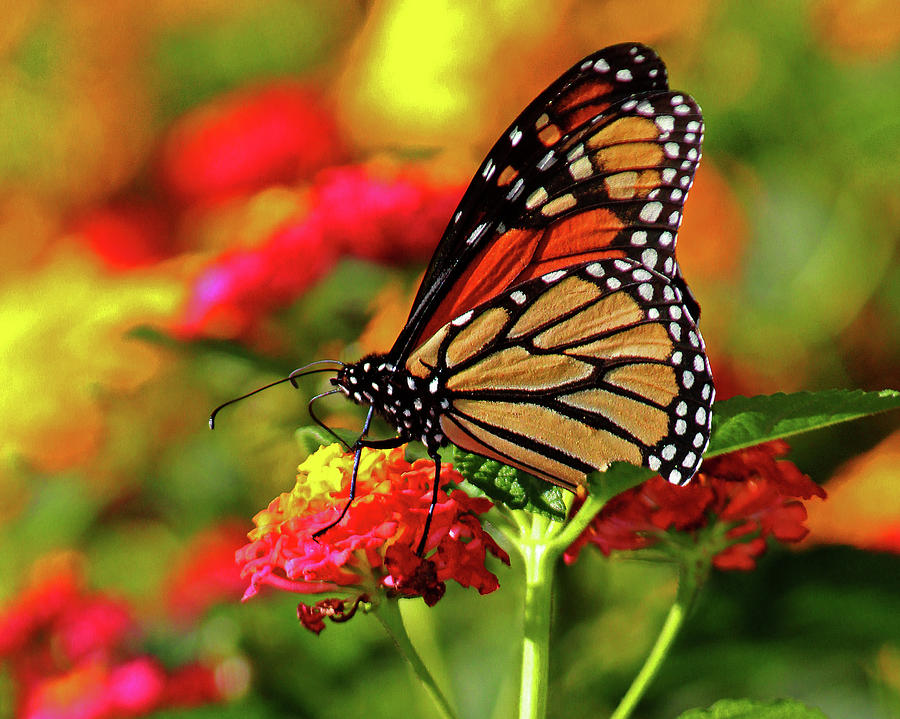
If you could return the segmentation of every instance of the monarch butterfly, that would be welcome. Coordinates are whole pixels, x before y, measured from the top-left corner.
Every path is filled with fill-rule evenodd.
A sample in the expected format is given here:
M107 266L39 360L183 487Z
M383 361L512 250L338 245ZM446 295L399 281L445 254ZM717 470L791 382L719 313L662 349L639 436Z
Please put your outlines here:
M697 322L700 312L673 256L682 209L699 161L704 126L700 109L687 94L669 91L665 66L652 48L629 42L602 49L573 66L528 105L493 146L464 195L431 260L402 331L389 352L367 356L353 364L324 360L297 370L282 383L312 372L334 372L333 389L310 400L310 415L315 399L338 392L369 408L361 434L349 449L356 452L349 499L335 525L352 503L362 447L385 448L420 439L434 463L434 493L418 551L424 550L440 479L439 449L448 443L522 469L542 479L575 491L588 474L618 460L646 466L678 485L689 481L698 469L709 438L714 385ZM396 438L372 440L366 435L376 412L396 430Z

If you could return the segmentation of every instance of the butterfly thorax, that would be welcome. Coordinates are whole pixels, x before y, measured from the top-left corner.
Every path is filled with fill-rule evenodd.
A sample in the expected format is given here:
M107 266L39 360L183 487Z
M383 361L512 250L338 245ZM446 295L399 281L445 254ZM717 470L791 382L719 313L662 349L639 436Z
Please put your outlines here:
M448 404L446 398L442 398L442 388L436 375L425 380L412 375L402 367L397 367L384 355L368 355L357 363L343 367L331 382L350 399L358 404L372 406L380 416L396 429L399 436L409 440L420 440L431 453L447 442L440 429L439 416Z

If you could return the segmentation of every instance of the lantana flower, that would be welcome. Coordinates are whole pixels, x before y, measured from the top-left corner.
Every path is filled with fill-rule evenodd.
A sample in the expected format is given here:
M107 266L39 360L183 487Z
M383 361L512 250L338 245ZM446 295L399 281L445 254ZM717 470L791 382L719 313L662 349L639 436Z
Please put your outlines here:
M348 501L353 455L343 453L338 444L321 448L300 465L295 488L279 496L254 518L256 528L249 535L252 541L237 552L237 560L251 580L243 599L254 597L264 585L301 594L325 594L332 595L312 606L300 603L297 613L305 626L318 634L324 627L323 617L346 621L362 603L376 604L388 597L422 597L429 606L435 604L445 592L445 582L452 579L485 595L499 588L497 577L484 566L488 552L508 564L509 557L482 528L477 516L492 508L489 499L471 497L458 488L444 489L448 483L458 484L463 478L449 465L443 465L436 506L422 558L416 552L431 500L434 468L430 460L405 461L403 448L388 450L364 449L359 467L355 499L343 519L319 537L313 536L337 520Z
M706 460L692 482L685 487L676 487L657 476L615 497L607 503L565 555L566 561L572 562L586 543L594 544L606 555L618 550L635 550L652 547L665 551L675 545L669 542L675 533L686 534L697 544L708 542L713 556L712 563L716 568L748 570L755 568L755 560L765 551L767 538L789 543L800 542L807 534L805 501L814 497L825 498L826 492L788 460L781 459L790 449L785 441L774 441Z

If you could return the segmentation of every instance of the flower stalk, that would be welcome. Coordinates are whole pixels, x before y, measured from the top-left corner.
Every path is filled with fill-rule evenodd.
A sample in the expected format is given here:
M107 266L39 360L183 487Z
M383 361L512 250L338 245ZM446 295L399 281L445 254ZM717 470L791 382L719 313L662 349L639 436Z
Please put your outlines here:
M410 665L420 681L423 688L432 700L441 719L458 719L455 711L422 660L412 643L406 631L399 608L399 601L382 601L374 614L382 625L401 654Z

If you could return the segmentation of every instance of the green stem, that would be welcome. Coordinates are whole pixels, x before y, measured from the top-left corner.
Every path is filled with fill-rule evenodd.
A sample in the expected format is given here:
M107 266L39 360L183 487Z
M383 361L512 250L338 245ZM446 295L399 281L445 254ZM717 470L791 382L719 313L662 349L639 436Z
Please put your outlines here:
M555 563L559 556L560 549L547 542L547 527L540 521L536 521L532 527L531 541L523 539L519 547L522 554L525 571L525 584L523 642L519 710L519 719L543 719L546 714L549 667L549 646L551 615L552 593Z
M374 613L400 652L409 663L421 682L423 687L433 701L441 719L456 719L456 715L448 700L443 694L412 644L406 631L400 614L398 600L385 600L380 603Z
M655 677L673 645L686 617L689 613L696 597L701 583L702 573L694 570L684 570L680 573L678 590L675 601L670 609L659 635L641 669L617 707L609 719L627 719L638 703Z

